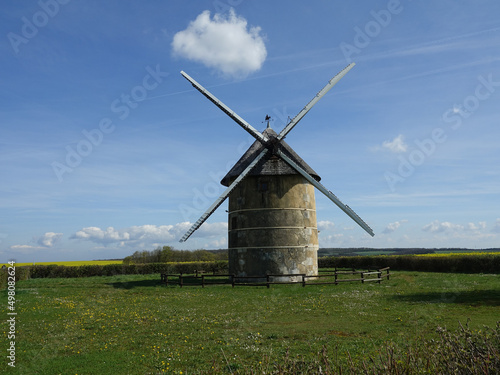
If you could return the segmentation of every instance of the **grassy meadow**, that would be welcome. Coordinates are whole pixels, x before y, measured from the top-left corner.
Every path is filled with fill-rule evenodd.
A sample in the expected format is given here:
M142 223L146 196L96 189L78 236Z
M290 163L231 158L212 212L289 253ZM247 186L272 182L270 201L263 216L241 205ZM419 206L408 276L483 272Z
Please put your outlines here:
M405 355L409 346L438 337L438 326L453 331L468 322L472 333L494 326L500 319L500 278L493 274L451 274L415 272L393 272L391 278L379 284L348 283L322 286L275 285L268 289L264 287L235 287L226 286L192 287L164 286L159 283L159 275L125 275L62 279L34 279L16 282L16 370L9 373L30 374L128 374L267 373L293 373L287 370L277 372L284 360L300 369L298 373L318 373L317 367L309 372L305 370L312 364L339 370L367 359L381 357L388 346L394 345ZM7 307L7 291L1 291L0 303ZM7 325L3 324L3 344L7 346Z

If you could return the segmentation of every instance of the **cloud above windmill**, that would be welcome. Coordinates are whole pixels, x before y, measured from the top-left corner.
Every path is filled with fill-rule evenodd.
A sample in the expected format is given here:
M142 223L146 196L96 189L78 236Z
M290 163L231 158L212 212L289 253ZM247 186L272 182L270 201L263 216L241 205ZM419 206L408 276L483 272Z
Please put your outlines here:
M208 10L201 13L195 20L190 22L186 29L175 34L172 43L172 47L174 55L201 63L208 67L212 68L226 76L242 78L260 69L266 59L267 53L260 27L249 27L246 19L237 15L233 9L226 15L216 14L211 18Z

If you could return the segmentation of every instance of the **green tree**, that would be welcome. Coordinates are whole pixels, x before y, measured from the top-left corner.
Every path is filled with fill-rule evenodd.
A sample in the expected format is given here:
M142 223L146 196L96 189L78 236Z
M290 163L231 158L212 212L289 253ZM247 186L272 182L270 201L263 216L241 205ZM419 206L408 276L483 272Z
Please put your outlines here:
M162 251L161 249L160 260L158 261L162 262L166 262L164 263L171 261L172 255L174 251L172 247L168 246L163 246Z

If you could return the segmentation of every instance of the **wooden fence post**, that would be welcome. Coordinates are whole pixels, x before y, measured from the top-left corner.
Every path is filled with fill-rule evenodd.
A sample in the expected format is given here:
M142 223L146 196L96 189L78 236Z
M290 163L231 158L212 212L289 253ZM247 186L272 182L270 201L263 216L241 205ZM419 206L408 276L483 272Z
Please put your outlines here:
M305 274L302 274L302 286L305 287L306 285L305 276L306 278Z
M268 273L266 276L266 280L267 288L270 288L270 277Z
M364 272L361 272L361 282L364 283Z
M182 271L179 275L179 284L182 289L183 286L183 282Z
M203 274L201 275L202 281L202 288L206 287L205 286L205 274Z

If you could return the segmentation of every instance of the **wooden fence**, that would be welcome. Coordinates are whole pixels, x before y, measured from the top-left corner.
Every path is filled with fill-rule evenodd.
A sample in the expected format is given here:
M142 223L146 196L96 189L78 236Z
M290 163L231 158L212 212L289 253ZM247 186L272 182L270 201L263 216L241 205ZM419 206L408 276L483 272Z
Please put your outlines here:
M231 274L225 274L209 273L202 271L197 271L193 274L161 274L161 282L166 285L195 286L221 285L244 286L265 286L269 289L271 285L286 284L300 284L304 287L307 285L323 285L332 284L337 285L344 282L374 282L381 283L382 279L390 279L390 267L364 270L347 270L321 271L318 275L310 276L303 274L292 274L252 276L238 276ZM287 281L282 278L291 278L295 279ZM358 278L353 276L358 274Z

